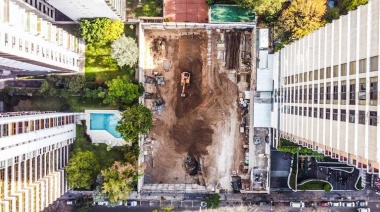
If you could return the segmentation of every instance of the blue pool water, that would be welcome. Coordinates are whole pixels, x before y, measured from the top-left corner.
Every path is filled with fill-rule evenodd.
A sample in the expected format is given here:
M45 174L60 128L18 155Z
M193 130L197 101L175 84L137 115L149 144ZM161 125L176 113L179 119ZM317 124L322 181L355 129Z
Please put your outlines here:
M111 134L116 138L121 138L121 134L120 133L116 131L116 127L120 118L118 117L114 114L104 114L94 113L90 113L90 130L105 130Z

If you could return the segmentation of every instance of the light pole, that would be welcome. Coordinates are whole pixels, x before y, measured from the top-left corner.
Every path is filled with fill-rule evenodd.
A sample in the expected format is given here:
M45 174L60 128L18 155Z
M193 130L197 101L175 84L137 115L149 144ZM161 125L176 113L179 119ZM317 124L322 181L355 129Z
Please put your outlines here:
M273 208L272 210L273 201L271 201L271 209L270 209L272 212Z

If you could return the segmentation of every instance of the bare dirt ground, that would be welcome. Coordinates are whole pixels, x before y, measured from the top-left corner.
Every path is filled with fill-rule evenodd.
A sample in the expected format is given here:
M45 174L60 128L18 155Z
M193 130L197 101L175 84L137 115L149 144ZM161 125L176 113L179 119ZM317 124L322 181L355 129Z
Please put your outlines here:
M238 87L229 79L228 74L215 68L207 67L206 62L207 35L205 30L189 31L167 30L163 31L145 31L147 45L145 51L146 75L151 75L153 71L158 71L164 75L166 82L166 86L159 86L158 89L166 104L163 111L155 113L154 127L147 136L155 141L152 154L148 161L148 165L145 171L145 183L199 183L207 186L219 183L223 189L230 189L230 176L233 170L238 170L242 155L243 136L239 133L240 114L237 105ZM202 177L189 175L184 166L184 160L188 155L201 160L204 168ZM181 99L180 95L182 90L180 83L181 74L184 71L191 72L190 86L185 88L186 97ZM172 68L167 73L162 69L162 59L168 59L172 61ZM157 46L157 38L162 45Z

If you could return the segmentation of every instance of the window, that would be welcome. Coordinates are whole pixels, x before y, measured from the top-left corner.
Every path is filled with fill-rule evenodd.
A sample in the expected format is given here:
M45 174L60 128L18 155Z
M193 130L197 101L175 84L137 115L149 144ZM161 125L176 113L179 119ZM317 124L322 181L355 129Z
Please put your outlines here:
M352 61L351 63L350 61L350 70L349 71L350 75L356 74L356 61Z
M318 118L318 114L317 116L318 112L318 110L317 112L318 108L314 108L314 115L313 113L314 117L314 118Z
M298 115L298 107L295 107L295 115Z
M359 124L363 124L364 126L365 122L365 111L359 111L359 113L358 120Z
M365 73L366 71L366 59L363 59L359 60L359 73Z
M303 110L303 116L307 116L307 107L304 107Z
M324 69L320 69L319 74L320 78L318 79L324 79Z
M323 84L321 84L320 91L320 100L323 100L324 98L324 88L323 86L322 88Z
M375 57L371 57L370 60L370 71L378 71L378 56L373 56Z
M350 105L355 105L356 96L355 89L356 85L355 84L355 80L350 80L350 86L349 101Z
M369 125L373 126L377 126L377 111L370 111L369 124Z
M320 79L318 77L318 70L314 70L314 79L316 80Z
M309 107L308 110L308 116L311 117L312 117L312 115L313 111L311 107Z
M297 83L298 83L298 74L294 75L294 82Z
M349 122L351 123L355 123L355 111L353 110L349 110Z
M321 108L319 110L319 118L323 119L324 117L324 110L325 109Z
M310 85L308 96L309 96L308 99L308 100L312 100L312 89Z
M370 78L370 105L377 105L378 87L377 77L374 77Z
M312 81L313 79L313 71L310 71L309 74L309 81Z
M347 74L347 63L343 63L345 64L341 64L341 76L346 76Z
M307 100L307 86L305 86L304 92L303 96L304 94L303 99L304 101Z
M346 121L346 110L343 110L342 108L341 113L341 121L344 122Z
M326 90L326 100L330 100L331 98L331 84L329 83L327 83Z
M318 103L318 87L319 86L315 85L314 90L314 103Z
M360 106L361 105L365 105L366 101L365 102L366 98L366 80L365 78L361 78L360 80L359 78L359 90L358 97Z
M333 77L338 77L338 72L339 74L338 70L339 72L338 67L339 69L338 65L335 65L333 68Z
M291 106L291 113L293 116L294 112L294 106Z
M298 89L296 87L295 92L295 101L297 104L298 100Z
M336 82L334 82L333 93L333 99L336 100L338 99L338 83Z
M326 109L326 119L329 120L330 120L330 109Z
M337 121L338 117L338 110L337 109L333 109L333 120Z
M304 75L303 78L306 83L308 80L307 76L307 72L306 72L302 75Z
M326 77L327 79L331 78L331 67L327 67L326 70Z
M341 98L342 100L346 100L346 91L347 93L346 89L347 91L346 85L346 81L342 81L341 84Z

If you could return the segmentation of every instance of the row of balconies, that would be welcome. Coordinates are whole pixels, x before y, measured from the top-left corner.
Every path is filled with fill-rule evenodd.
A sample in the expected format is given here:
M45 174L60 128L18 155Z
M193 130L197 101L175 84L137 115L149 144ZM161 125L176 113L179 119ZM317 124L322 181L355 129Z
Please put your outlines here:
M27 12L22 8L15 4L12 1L9 5L9 19L8 24L12 26L23 30L33 35L39 36L50 42L55 43L69 50L74 52L78 52L78 40L75 36L71 35L63 29L58 28L49 22L37 17L38 16L31 12ZM8 20L5 17L4 20Z

